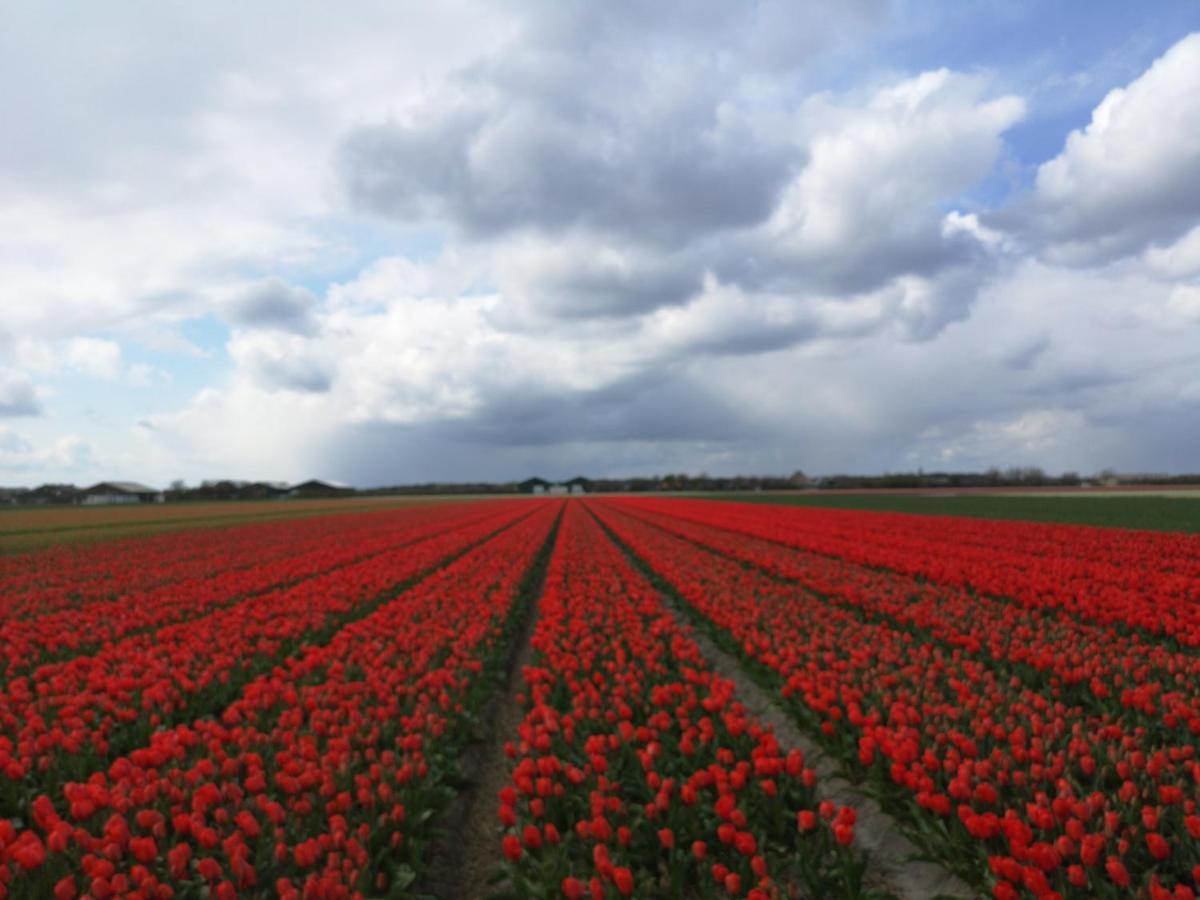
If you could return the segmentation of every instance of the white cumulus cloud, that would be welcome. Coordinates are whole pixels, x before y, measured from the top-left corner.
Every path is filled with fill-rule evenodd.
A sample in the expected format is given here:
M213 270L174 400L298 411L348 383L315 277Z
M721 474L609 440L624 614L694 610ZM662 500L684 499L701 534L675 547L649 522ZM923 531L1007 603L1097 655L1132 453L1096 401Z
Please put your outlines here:
M1073 265L1084 265L1139 252L1150 243L1168 243L1193 226L1200 214L1200 62L1200 32L1181 39L1139 77L1124 87L1113 89L1094 110L1088 127L1070 133L1060 154L1039 167L1032 196L1017 217L1017 227L1029 229L1047 259Z

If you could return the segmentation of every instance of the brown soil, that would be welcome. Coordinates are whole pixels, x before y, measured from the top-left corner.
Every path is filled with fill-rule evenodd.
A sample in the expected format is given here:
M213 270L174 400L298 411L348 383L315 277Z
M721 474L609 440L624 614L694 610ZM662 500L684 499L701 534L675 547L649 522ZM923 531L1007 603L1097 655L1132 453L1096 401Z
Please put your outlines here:
M537 618L538 602L532 599L525 613L525 619L513 642L512 650L494 701L489 704L480 722L475 741L460 760L460 769L471 785L460 792L443 819L445 835L435 846L423 892L448 900L479 900L503 887L488 883L499 867L502 830L499 820L499 793L509 782L513 765L504 752L504 743L516 737L524 713L516 697L524 690L523 669L532 663L533 652L530 640Z

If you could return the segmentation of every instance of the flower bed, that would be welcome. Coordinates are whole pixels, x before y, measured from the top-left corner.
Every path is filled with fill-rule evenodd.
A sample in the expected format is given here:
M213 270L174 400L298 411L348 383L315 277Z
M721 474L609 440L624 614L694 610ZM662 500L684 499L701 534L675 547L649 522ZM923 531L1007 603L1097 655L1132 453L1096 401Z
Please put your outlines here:
M569 504L552 559L534 637L535 665L526 668L525 719L511 748L514 764L512 783L502 794L501 818L508 831L502 842L509 878L518 896L675 896L686 888L689 896L777 896L795 886L814 896L855 897L862 891L863 859L853 847L855 811L814 800L815 775L798 750L784 751L771 729L751 717L736 699L733 683L713 672L683 628L676 623L657 592L630 564L579 504Z
M887 574L848 568L840 581L832 574L841 563L809 560L795 571L802 579L809 564L823 591L805 591L732 557L713 552L632 515L641 505L620 501L593 504L605 524L661 577L787 700L795 716L912 827L915 836L933 853L997 895L1117 897L1168 890L1178 897L1192 897L1200 870L1199 765L1189 730L1116 695L1085 697L1091 686L1078 683L1073 697L1062 674L1052 678L1031 664L1017 629L1006 643L962 646L950 639L969 632L967 621L926 605L923 621L902 615L906 606L922 610L922 596L887 584ZM978 597L974 602L985 622L992 610Z
M252 892L291 896L345 897L401 890L417 878L434 818L452 792L450 775L492 671L503 654L525 575L547 539L558 512L556 504L523 505L521 519L361 619L339 630L328 643L307 645L245 685L237 699L218 716L167 729L83 781L66 784L60 792L39 796L32 804L33 829L13 837L0 878L25 895L109 897L137 890L144 896L167 896L182 891L224 898Z

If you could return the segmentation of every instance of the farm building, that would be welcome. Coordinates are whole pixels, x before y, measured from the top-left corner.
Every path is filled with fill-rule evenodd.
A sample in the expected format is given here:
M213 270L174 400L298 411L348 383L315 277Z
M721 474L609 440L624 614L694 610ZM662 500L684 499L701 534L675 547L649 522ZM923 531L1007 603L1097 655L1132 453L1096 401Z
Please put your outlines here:
M518 488L525 493L544 494L550 485L550 483L538 477L533 477L518 484Z
M525 492L541 495L545 494L558 495L587 493L587 489L590 485L589 481L581 477L576 477L566 482L560 483L552 483L540 478L532 478L518 485L519 489Z
M582 494L586 493L584 486L577 482L567 482L565 483L552 484L545 488L543 492L551 495ZM535 489L535 493L540 492Z
M564 483L569 489L569 493L574 494L583 494L588 493L591 489L592 484L590 480L581 476L577 476Z
M275 499L289 495L290 488L284 483L277 482L255 482L238 487L237 498L242 499Z
M80 496L80 504L87 505L129 504L144 503L164 503L164 495L162 491L135 482L115 481L113 482L102 482L85 489Z
M342 497L354 494L354 488L342 483L311 479L311 480L292 486L288 492L289 496L300 498L313 498Z

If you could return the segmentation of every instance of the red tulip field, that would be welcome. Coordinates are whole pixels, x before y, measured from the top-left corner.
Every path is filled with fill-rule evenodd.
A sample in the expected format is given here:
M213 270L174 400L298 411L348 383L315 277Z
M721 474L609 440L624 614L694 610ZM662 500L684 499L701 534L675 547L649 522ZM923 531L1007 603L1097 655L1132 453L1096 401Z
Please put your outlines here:
M653 497L516 498L424 505L159 533L0 557L0 897L751 897L760 898L957 897L1196 898L1200 877L1200 537L1173 533Z

